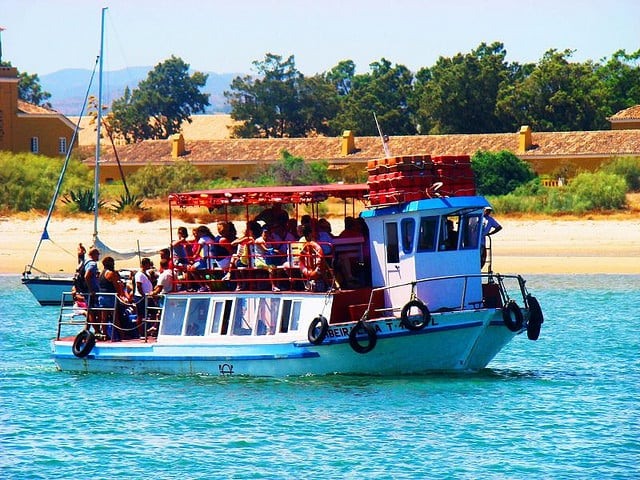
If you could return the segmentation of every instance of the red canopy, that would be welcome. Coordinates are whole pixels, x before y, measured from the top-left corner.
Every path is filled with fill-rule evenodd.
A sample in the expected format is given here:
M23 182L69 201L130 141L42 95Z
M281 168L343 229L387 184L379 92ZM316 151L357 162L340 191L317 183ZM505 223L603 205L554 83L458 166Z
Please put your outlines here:
M368 184L328 184L327 185L295 186L251 187L195 191L183 193L176 193L169 196L170 205L182 207L195 206L203 206L209 208L237 205L263 205L275 203L292 204L304 204L321 202L330 198L366 200L369 190Z

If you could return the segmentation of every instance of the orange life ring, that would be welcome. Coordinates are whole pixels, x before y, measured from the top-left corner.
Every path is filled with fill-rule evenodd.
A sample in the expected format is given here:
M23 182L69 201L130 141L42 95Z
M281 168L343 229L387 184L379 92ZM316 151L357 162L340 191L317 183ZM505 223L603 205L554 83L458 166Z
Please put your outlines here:
M321 247L316 241L312 241L305 243L300 253L299 262L300 271L304 278L310 280L315 280L321 278L324 255Z

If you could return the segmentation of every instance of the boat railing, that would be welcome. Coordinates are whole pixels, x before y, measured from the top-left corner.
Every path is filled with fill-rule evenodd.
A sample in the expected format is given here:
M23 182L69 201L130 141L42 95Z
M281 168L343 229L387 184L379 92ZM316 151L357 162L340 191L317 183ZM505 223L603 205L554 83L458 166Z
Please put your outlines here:
M229 255L225 257L212 257L205 259L209 268L197 270L184 266L174 266L174 277L177 290L223 291L228 290L269 290L274 285L280 290L301 290L324 291L346 285L345 278L363 266L365 261L364 248L365 239L361 237L353 238L337 238L330 242L280 241L267 242L268 252L258 252L254 244L245 253ZM221 268L216 265L226 265Z
M80 296L71 292L64 292L62 296L56 337L58 341L69 327L81 325L86 329L93 329L99 339L115 341L125 339L142 337L146 340L147 336L156 332L162 309L161 303L155 303L155 297L147 296L143 299L146 314L144 320L138 326L137 317L137 304L123 301L114 293L107 293L87 294Z
M526 281L519 275L506 275L491 273L479 273L481 274L455 275L426 278L372 289L367 307L364 312L363 319L375 318L392 315L396 316L404 306L382 306L378 300L382 295L395 289L411 289L406 301L417 300L429 307L429 302L421 299L417 292L419 285L432 285L437 289L438 283L459 281L457 288L459 292L459 299L456 303L449 306L440 306L430 313L455 311L474 310L485 308L495 308L505 306L518 292L522 299L523 305L528 309L528 293L526 287ZM482 298L469 298L469 282L480 279L482 286Z
M34 270L41 277L48 279L52 278L51 277L48 273L43 271L32 265L26 265L24 268L23 274L23 278L27 278L31 276L32 275L33 275Z

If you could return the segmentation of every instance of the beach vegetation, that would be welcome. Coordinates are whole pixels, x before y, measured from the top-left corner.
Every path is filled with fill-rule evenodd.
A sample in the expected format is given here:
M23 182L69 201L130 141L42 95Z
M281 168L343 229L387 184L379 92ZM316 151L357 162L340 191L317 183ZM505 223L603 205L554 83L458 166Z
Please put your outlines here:
M146 209L143 205L143 199L137 195L129 193L125 193L111 203L110 208L113 212L117 213L134 212L139 212Z
M94 189L80 189L78 190L72 190L62 196L61 201L64 205L69 205L72 212L78 212L89 213L94 212L95 204ZM103 200L98 200L98 209L104 207L105 203Z
M603 165L601 169L602 171L619 175L623 177L626 181L628 190L632 192L640 192L640 159L631 157L622 157L613 160Z
M149 164L128 176L128 183L131 189L135 194L145 198L152 198L165 197L171 193L182 191L194 190L202 186L203 178L200 172L192 163L185 161L178 161L170 165L153 165Z
M253 177L254 182L260 185L308 185L325 184L329 183L328 168L328 162L307 162L301 157L292 155L286 150L280 151L280 159L273 163L266 165L263 170L257 172Z
M510 151L505 150L498 152L480 151L473 155L471 164L475 177L477 190L480 195L505 195L510 193L520 186L534 179L536 176L528 163L522 160Z
M0 151L0 183L2 187L0 191L0 209L14 211L44 210L48 209L49 205L63 166L63 160L29 153L19 153L15 154L7 151ZM61 188L61 192L79 188L86 185L90 182L90 171L86 166L77 161L73 160L69 162Z
M584 214L588 212L621 210L626 207L627 184L621 175L600 171L596 172L585 172L578 174L566 187L547 187L542 185L538 178L519 187L509 194L498 196L489 196L488 199L497 211L508 214L533 213L554 215L559 214Z

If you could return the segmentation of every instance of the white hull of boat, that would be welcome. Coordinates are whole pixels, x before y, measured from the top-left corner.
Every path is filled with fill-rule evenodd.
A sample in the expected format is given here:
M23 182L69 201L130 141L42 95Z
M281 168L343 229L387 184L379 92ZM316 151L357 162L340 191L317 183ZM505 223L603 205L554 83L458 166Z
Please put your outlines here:
M43 306L50 306L54 305L59 306L64 292L70 292L73 284L73 277L30 277L28 278L23 278L22 282L30 291L39 304Z
M250 376L284 377L289 376L340 374L395 375L437 372L476 371L485 367L506 344L516 335L503 324L501 309L483 309L474 311L434 314L432 323L420 331L410 331L403 328L397 318L392 317L369 322L377 331L377 344L369 353L358 353L350 346L349 335L352 325L331 325L323 344L313 345L306 338L307 324L298 339L280 343L277 335L262 337L240 337L236 344L228 338L196 338L177 342L163 337L148 343L141 340L131 340L119 342L98 342L85 358L77 358L72 351L73 339L52 341L52 355L59 369L69 371L131 373L157 373L181 375Z

